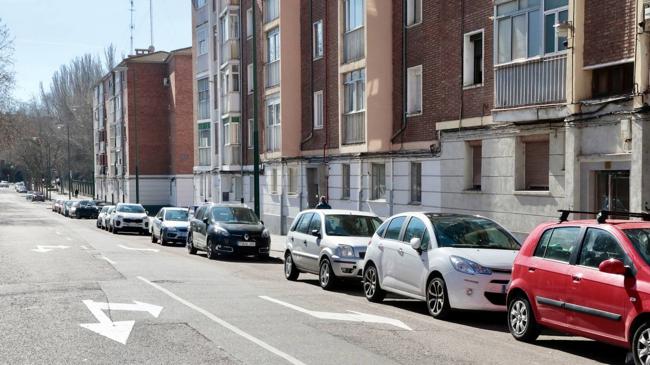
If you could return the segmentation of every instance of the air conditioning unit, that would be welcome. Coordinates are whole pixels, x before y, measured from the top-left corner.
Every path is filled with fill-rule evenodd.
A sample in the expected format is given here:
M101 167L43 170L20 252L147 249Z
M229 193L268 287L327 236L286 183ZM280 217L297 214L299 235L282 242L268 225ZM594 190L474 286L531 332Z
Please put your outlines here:
M166 78L163 78L163 84L166 88L167 87L170 85L170 81L168 77L164 77Z

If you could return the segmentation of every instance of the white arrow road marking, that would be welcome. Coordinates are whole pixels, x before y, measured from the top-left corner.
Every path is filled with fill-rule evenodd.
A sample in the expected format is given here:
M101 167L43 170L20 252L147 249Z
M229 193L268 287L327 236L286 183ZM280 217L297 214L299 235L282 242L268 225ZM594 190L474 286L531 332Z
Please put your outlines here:
M313 311L288 303L266 296L260 296L260 298L292 309L320 319L324 319L356 322L377 323L386 324L407 330L412 331L412 329L399 320L375 315L352 311L349 310L350 313L339 313L327 312Z
M106 261L113 265L117 264L116 263L116 262L104 256L99 256L98 258Z
M117 246L127 250L141 251L158 252L160 251L158 249L144 248L134 248L126 246L120 244L120 245Z
M37 248L35 249L30 249L35 252L43 253L51 251L55 249L66 249L70 247L68 246L59 245L57 246L37 245Z
M163 308L155 305L134 301L134 304L126 303L111 303L95 302L91 300L84 300L83 302L98 321L98 323L80 324L80 326L125 345L132 330L135 321L121 321L113 322L102 310L141 311L150 313L153 317L158 317Z
M200 313L221 326L246 339L274 354L282 358L292 365L305 365L304 363L292 356L249 334L235 326L225 321L204 309L199 307L188 301L180 297L168 290L142 277L138 276L139 279L167 295L173 299L194 310Z
M88 247L84 245L80 246L80 248L84 250L88 250Z

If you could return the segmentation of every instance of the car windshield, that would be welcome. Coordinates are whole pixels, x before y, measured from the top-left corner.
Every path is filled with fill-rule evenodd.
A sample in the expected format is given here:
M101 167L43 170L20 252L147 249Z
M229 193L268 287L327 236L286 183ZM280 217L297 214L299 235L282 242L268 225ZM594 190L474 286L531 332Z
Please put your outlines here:
M86 206L91 207L96 205L94 201L81 201L79 204L82 206Z
M378 217L341 214L339 215L325 215L325 222L326 234L329 236L342 236L365 237L371 237L382 222Z
M645 261L646 263L650 265L650 228L641 228L637 229L627 229L623 230L626 235L631 242L634 248Z
M165 220L174 221L187 221L188 219L188 212L184 210L167 210L164 217Z
M225 223L257 223L258 219L254 212L250 208L236 207L216 207L212 209L212 216L215 221Z
M439 247L476 248L502 249L509 250L519 250L520 246L517 240L513 237L504 229L494 222L480 217L440 216L429 214L427 216L432 223L437 241Z
M130 213L145 213L145 211L143 207L139 205L120 205L120 206L116 208L117 212Z

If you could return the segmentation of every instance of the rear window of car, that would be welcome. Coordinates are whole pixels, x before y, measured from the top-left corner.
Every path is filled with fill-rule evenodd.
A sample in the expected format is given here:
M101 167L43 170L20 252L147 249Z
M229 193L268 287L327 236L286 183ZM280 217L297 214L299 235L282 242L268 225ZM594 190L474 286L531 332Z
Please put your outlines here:
M562 228L548 229L542 236L535 251L534 256L541 257L547 259L555 260L568 263L573 253L578 246L578 237L580 233L580 227L560 227Z

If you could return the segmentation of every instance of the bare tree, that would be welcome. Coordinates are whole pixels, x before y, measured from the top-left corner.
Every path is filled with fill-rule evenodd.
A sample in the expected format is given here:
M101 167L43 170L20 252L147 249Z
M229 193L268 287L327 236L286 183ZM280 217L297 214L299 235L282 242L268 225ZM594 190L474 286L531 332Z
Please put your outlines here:
M14 50L13 45L13 39L8 27L0 20L0 112L6 112L10 105L11 93L14 84L13 59L13 54Z

